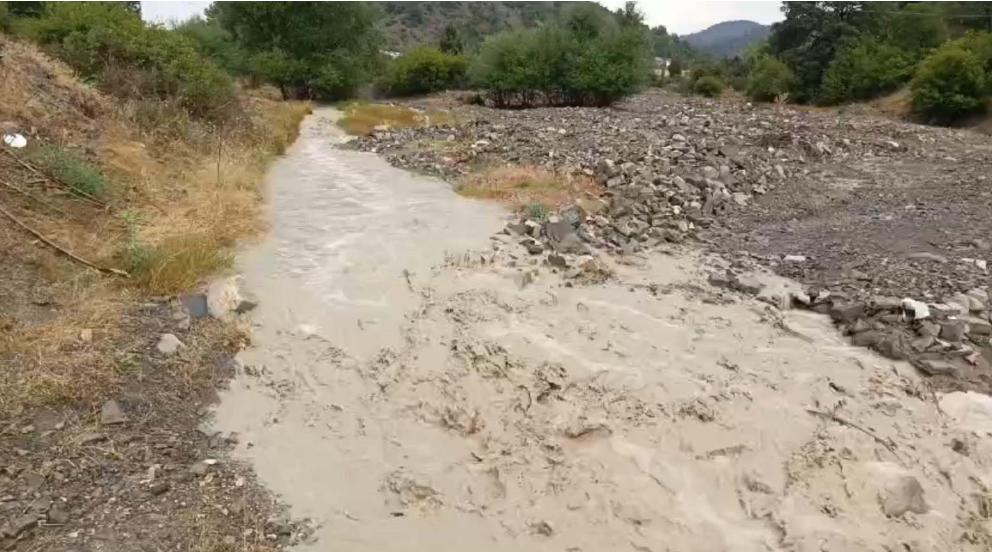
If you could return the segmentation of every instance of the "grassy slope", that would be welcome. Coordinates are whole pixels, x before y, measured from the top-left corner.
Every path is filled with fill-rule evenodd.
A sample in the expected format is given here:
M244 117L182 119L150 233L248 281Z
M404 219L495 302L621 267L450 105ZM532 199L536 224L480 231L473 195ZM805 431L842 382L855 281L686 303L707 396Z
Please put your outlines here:
M133 270L131 279L111 278L67 260L5 219L0 219L0 362L6 367L0 374L0 414L46 404L90 405L125 385L129 375L116 357L119 339L132 332L126 312L145 298L188 290L214 270L225 268L235 241L252 236L260 227L260 186L266 165L294 139L298 124L309 108L302 104L287 104L260 97L245 98L239 114L220 127L189 119L182 111L161 102L119 102L78 81L64 65L48 58L32 45L0 37L6 55L0 74L0 121L19 127L28 137L30 147L71 153L71 158L101 171L104 187L99 204L77 198L26 168L7 152L0 155L0 204L26 224L72 252L101 265ZM20 149L21 159L42 159Z

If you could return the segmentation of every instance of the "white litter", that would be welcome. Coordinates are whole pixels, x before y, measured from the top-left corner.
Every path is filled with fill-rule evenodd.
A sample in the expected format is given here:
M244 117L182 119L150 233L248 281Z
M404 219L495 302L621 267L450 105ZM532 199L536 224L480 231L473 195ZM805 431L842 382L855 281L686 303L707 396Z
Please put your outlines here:
M912 317L912 319L917 320L925 319L930 317L930 309L925 303L909 298L905 298L902 302L902 306L905 312L909 313Z
M26 147L27 143L26 139L23 135L19 134L10 134L8 135L4 135L3 140L6 145L10 147L19 149Z

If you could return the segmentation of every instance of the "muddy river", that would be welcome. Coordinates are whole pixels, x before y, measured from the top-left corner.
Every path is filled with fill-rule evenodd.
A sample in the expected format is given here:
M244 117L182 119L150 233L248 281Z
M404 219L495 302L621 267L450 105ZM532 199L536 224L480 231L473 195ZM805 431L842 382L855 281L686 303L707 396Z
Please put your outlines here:
M848 346L824 317L800 311L781 311L754 299L728 295L706 285L705 270L720 261L689 252L657 254L615 268L617 278L600 285L572 285L530 257L507 236L494 235L507 221L499 207L458 197L447 183L402 172L373 155L335 148L344 138L334 125L335 110L318 110L270 176L271 234L266 242L242 255L238 266L261 305L252 317L254 347L240 355L244 368L218 406L215 428L240 435L236 456L252 465L263 483L289 505L294 518L310 518L317 531L300 551L552 551L983 550L986 544L978 499L992 484L992 445L963 426L976 423L973 397L954 396L941 410L911 367ZM958 439L970 446L967 455L949 444ZM790 285L768 277L772 288Z

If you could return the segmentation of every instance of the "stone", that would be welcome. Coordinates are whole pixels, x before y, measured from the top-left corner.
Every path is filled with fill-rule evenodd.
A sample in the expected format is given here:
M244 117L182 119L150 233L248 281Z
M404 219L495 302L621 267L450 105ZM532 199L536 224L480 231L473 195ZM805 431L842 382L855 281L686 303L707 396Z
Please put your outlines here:
M227 320L231 318L243 307L243 302L251 299L244 296L241 290L242 278L238 276L218 279L209 284L206 295L209 315L221 320Z
M200 293L194 294L183 294L179 296L179 302L191 318L196 319L207 317L209 313L206 294Z
M549 265L556 268L565 269L569 267L568 260L563 256L558 254L552 253L547 257L547 261Z
M917 330L918 335L925 337L931 337L936 338L940 333L941 328L939 324L935 322L926 321L922 322Z
M102 425L113 425L122 424L127 421L127 417L118 402L112 399L104 403L101 409L101 416L100 420Z
M559 213L561 220L575 227L577 226L586 219L586 213L580 205L572 204L560 210Z
M904 336L898 332L892 332L885 336L872 347L875 351L887 358L895 360L905 360L908 356L908 345Z
M960 373L959 367L951 362L945 360L933 359L918 359L912 363L921 371L928 375L933 376L941 375L943 376L958 377Z
M34 528L38 525L38 517L33 514L24 514L12 519L4 526L0 530L0 536L5 536L11 538L15 538L27 531Z
M715 287L726 288L731 288L735 280L735 278L733 274L729 272L717 272L709 275L708 280L709 284Z
M829 314L834 321L841 323L851 323L864 314L865 310L865 303L857 301L843 302L832 303Z
M235 309L234 312L238 314L244 314L253 310L258 307L259 301L252 297L243 297Z
M765 287L764 283L754 275L741 275L736 277L733 286L736 289L744 293L755 295L761 292Z
M969 304L969 308L970 312L975 313L979 313L985 310L985 302L977 298L972 296L968 296Z
M907 259L912 260L918 260L942 263L947 263L948 261L947 257L935 253L925 252L916 252L910 254L906 256Z
M854 334L851 341L853 345L864 347L873 347L885 338L885 333L877 330L868 330Z
M884 311L899 312L903 307L903 302L899 299L895 297L875 297L872 302L874 309L880 311Z
M104 434L91 432L81 433L76 439L76 442L80 445L84 445L95 444L101 442L106 441L107 438Z
M528 226L523 222L516 221L518 222L508 222L505 227L508 234L513 235L522 236L528 234Z
M204 461L202 461L194 464L189 468L189 472L193 475L199 477L206 475L210 468L210 464Z
M807 257L802 255L786 255L783 260L786 262L802 263L807 261Z
M532 238L527 238L519 243L524 246L530 254L535 255L540 254L544 251L544 247L542 243Z
M964 320L951 320L946 322L941 323L940 334L940 338L951 343L960 343L964 338L968 326Z
M922 353L928 349L933 345L936 340L934 336L923 336L925 337L920 337L912 341L910 345L913 351L918 353Z
M170 483L163 481L154 484L149 488L149 492L154 496L159 496L164 494L170 490Z
M159 352L166 355L173 355L177 353L179 349L186 347L174 334L163 334L160 339L156 347Z
M925 500L923 487L915 477L906 475L898 478L887 486L882 497L882 509L887 517L900 517L909 512L924 514L928 512L929 508Z
M967 320L968 332L970 335L979 336L987 336L992 335L992 322L984 318L972 317Z
M70 514L60 506L53 506L48 512L48 522L53 524L64 525L69 523L70 519Z
M93 339L93 329L84 329L80 331L80 340L84 343L91 343Z

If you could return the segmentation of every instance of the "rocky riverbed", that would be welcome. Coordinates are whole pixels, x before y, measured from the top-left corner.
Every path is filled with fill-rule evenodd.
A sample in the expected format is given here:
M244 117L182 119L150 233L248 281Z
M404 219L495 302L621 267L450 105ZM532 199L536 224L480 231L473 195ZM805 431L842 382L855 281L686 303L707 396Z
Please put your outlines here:
M556 172L591 175L603 185L600 203L585 201L565 208L551 221L521 221L506 230L533 241L528 248L535 253L583 254L594 248L622 254L693 240L733 260L738 271L760 264L807 286L802 296L768 299L782 306L799 306L830 314L851 340L895 359L908 359L933 377L939 388L990 391L988 295L992 200L992 138L963 130L923 126L868 116L682 97L653 90L609 109L566 108L507 111L460 105L450 98L422 100L414 105L446 103L462 124L404 129L382 129L355 142L354 147L384 155L392 164L456 180L484 167L506 164L537 165ZM924 303L927 312L905 309L904 298ZM731 276L717 275L713 282L739 287ZM563 265L570 261L554 257L549 262Z

